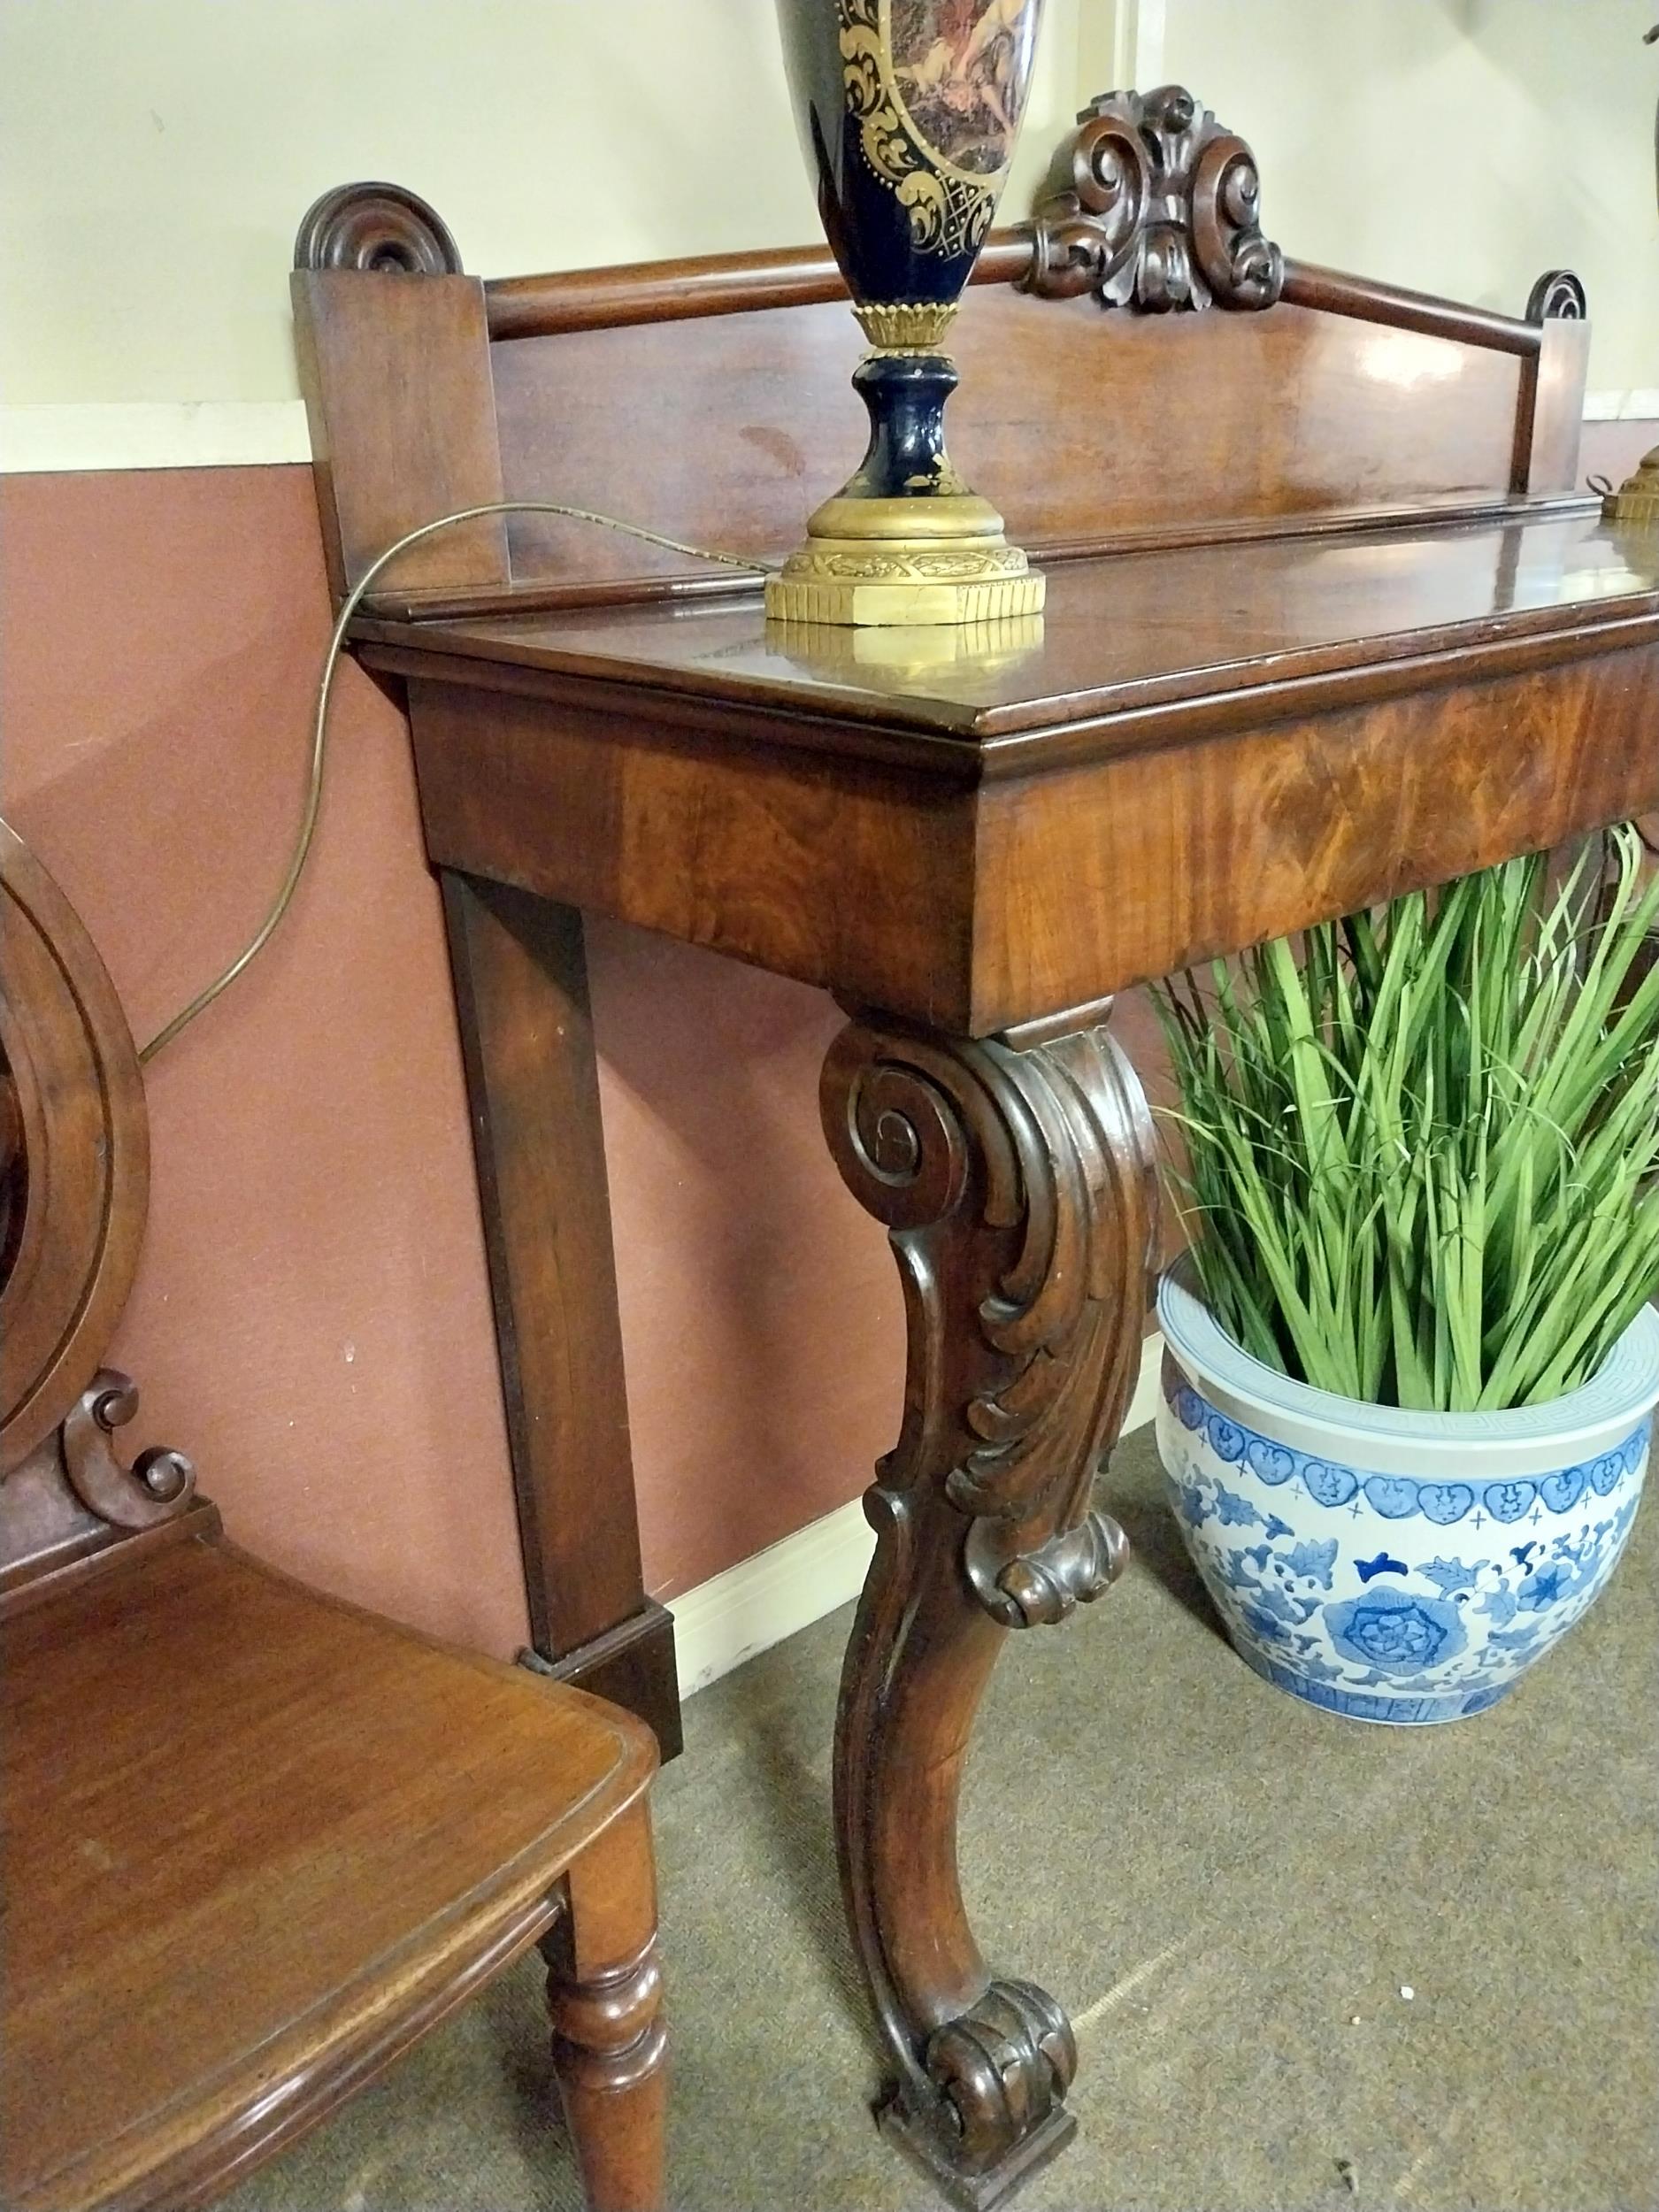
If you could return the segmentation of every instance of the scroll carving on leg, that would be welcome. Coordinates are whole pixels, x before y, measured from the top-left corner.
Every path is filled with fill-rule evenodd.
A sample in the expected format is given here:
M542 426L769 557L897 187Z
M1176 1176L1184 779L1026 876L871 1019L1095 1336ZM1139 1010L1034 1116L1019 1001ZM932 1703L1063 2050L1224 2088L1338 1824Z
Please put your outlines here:
M1059 2004L1032 1983L992 1978L965 1919L956 1862L959 1784L978 1702L1008 1630L1059 1621L1106 1591L1126 1561L1123 1532L1090 1505L1093 1480L1121 1425L1137 1371L1156 1217L1150 1122L1135 1074L1102 1025L1019 1049L858 1018L831 1048L821 1093L831 1152L854 1195L888 1228L907 1302L908 1371L902 1433L865 1501L879 1541L847 1656L838 1722L835 1818L848 1912L898 2080L882 2119L953 2195L976 2208L988 2207L1061 2146L1073 2125L1063 2102L1076 2062L1071 2027Z

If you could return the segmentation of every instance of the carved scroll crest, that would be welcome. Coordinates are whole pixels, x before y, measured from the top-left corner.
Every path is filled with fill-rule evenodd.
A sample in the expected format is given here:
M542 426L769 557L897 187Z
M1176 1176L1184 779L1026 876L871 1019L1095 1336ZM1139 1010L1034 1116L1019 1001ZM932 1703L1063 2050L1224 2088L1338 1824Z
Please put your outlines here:
M1072 188L1040 204L1035 214L1033 261L1024 288L1051 299L1094 293L1104 306L1129 306L1148 313L1222 307L1259 310L1277 301L1283 285L1283 257L1260 229L1259 179L1254 157L1246 142L1222 127L1184 87L1164 86L1147 94L1112 92L1100 96L1082 114L1072 150Z

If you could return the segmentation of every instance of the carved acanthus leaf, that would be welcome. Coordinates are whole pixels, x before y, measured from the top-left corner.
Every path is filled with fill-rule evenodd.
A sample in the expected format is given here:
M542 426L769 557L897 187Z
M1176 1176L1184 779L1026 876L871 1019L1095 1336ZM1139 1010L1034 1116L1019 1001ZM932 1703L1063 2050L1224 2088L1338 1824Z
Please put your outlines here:
M1164 86L1149 93L1112 92L1100 96L1081 116L1072 150L1072 188L1041 203L1035 212L1033 265L1025 288L1047 298L1094 293L1103 304L1156 312L1207 308L1259 309L1274 303L1283 286L1282 257L1259 227L1259 176L1249 146L1227 130L1181 86Z
M854 1024L833 1047L825 1074L826 1126L835 1158L855 1194L889 1227L911 1311L912 1342L933 1345L925 1395L912 1394L899 1445L882 1469L884 1490L903 1494L932 1483L968 1520L962 1555L968 1578L986 1609L1008 1627L1057 1619L1101 1594L1121 1570L1127 1547L1117 1527L1087 1509L1102 1450L1120 1425L1139 1353L1151 1226L1151 1133L1138 1082L1104 1029L1088 1029L1024 1052L995 1041L952 1041Z

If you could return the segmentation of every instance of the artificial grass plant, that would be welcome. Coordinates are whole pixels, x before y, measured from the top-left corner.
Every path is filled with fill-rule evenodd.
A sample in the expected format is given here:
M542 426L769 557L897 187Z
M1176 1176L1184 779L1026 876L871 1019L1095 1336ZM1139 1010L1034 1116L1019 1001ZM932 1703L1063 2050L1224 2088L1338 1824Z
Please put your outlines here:
M1643 971L1644 934L1659 917L1659 876L1643 881L1640 839L1625 828L1611 834L1611 888L1594 902L1588 859L1554 888L1546 856L1525 857L1256 949L1236 962L1169 981L1156 995L1180 1095L1167 1118L1184 1138L1186 1169L1171 1164L1204 1297L1219 1324L1256 1357L1317 1387L1358 1400L1442 1410L1498 1409L1550 1400L1586 1380L1659 1284L1659 963Z

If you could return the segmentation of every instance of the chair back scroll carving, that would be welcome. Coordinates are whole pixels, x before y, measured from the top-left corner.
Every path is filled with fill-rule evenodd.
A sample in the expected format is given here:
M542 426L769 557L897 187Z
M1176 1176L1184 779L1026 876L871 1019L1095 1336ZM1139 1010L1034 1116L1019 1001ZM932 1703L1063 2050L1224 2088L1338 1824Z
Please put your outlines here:
M102 1363L132 1286L143 1232L148 1194L148 1130L141 1072L134 1044L107 972L73 907L21 839L0 821L0 1612L29 1601L75 1564L190 1511L195 1472L180 1453L151 1448L128 1468L112 1448L112 1432L137 1410L134 1385Z
M951 342L964 373L950 419L953 452L1027 548L1048 561L1142 545L1376 525L1405 511L1457 517L1572 493L1587 341L1581 287L1563 271L1540 280L1525 317L1505 316L1295 261L1263 229L1263 188L1252 150L1181 86L1103 95L1084 111L1069 146L1070 185L984 250ZM691 541L769 556L787 551L861 448L864 420L848 382L860 344L827 250L757 253L480 281L465 276L442 220L413 196L379 183L328 194L300 227L294 288L297 334L336 592L344 589L393 536L449 508L503 498L556 498L648 524ZM741 591L730 579L556 519L535 516L430 540L373 603L381 613L432 617Z

